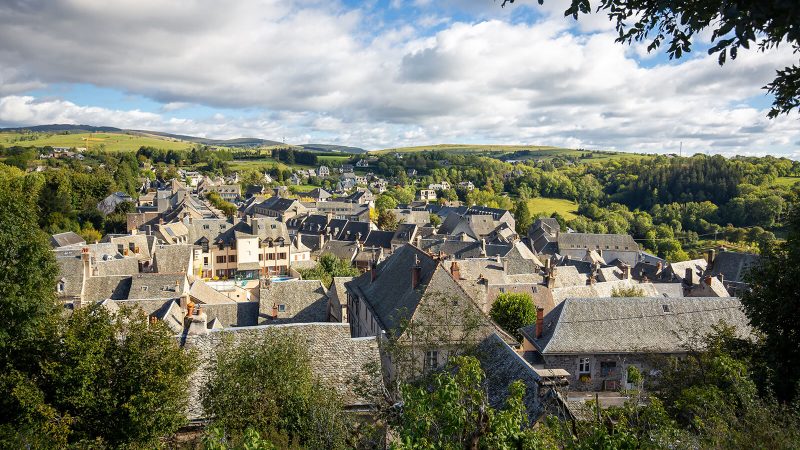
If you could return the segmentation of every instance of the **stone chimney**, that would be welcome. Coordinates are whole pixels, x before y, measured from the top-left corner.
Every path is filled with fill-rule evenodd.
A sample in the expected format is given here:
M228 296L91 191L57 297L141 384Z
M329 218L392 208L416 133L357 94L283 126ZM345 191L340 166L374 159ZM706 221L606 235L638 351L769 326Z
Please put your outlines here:
M377 277L376 264L374 261L371 261L369 266L370 276L370 281L373 282L375 281Z
M556 277L556 269L551 267L546 273L545 276L545 282L547 288L552 289L555 287Z
M189 326L187 332L188 335L201 335L208 334L207 321L208 323L207 315L201 306L195 315L189 317Z
M622 265L623 279L626 280L630 280L631 278L631 266L627 264Z
M536 310L536 314L535 335L536 339L540 339L543 334L543 308L537 307Z
M709 249L706 253L707 270L711 270L715 261L716 253L714 249Z
M275 303L273 303L272 312L272 319L277 319L278 317L278 305Z
M322 233L321 232L318 236L319 240L319 247L320 249L324 246L325 242L325 235Z
M411 285L412 289L416 289L420 282L421 276L421 268L418 257L415 257L415 263L412 268L411 275Z
M663 263L660 261L658 261L656 265L656 275L660 274L663 269Z
M686 267L684 280L687 285L694 285L694 269L690 267L688 268L687 269Z
M709 275L708 274L705 278L705 283L709 286L711 286L712 285L713 277Z
M417 248L421 248L421 243L422 237L421 235L417 235L415 238L415 244L414 244Z
M451 264L450 270L452 277L456 280L461 280L460 268L457 262L453 261Z
M482 238L481 241L481 256L485 257L487 256L486 249L486 242L485 238Z

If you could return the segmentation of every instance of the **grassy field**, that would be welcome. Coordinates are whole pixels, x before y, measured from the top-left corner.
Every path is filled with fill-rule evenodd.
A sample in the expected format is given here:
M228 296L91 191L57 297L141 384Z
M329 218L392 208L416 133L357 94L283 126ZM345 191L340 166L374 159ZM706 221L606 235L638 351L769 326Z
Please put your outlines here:
M335 162L342 164L346 163L349 159L351 155L318 155L317 158L320 164L329 164Z
M584 155L589 151L548 146L512 145L477 145L455 144L441 144L434 145L383 149L370 153L408 153L428 151L435 151L453 153L482 153L486 156L495 157L507 156L514 159L529 160L546 160L564 156L577 157ZM612 159L629 158L640 158L645 155L631 153L607 151L589 152L591 157L581 160L587 163ZM528 154L510 155L516 152L528 152Z
M41 133L28 134L16 133L0 133L0 145L9 146L17 145L24 146L82 147L94 149L103 148L108 151L136 151L142 146L150 146L167 150L178 150L189 149L193 144L189 142L157 137L123 133L77 133L73 134Z
M792 186L797 183L800 182L800 177L778 177L775 182L774 184L780 186Z
M549 198L534 198L527 201L531 212L534 216L540 213L544 213L549 216L555 211L567 220L570 220L577 217L577 212L578 204L569 200Z
M567 150L549 146L534 146L512 145L478 145L456 144L439 144L435 145L419 146L409 147L391 148L379 150L369 153L391 153L395 152L402 153L407 153L429 151L442 151L454 153L482 153L486 152L499 153L509 153L524 150Z

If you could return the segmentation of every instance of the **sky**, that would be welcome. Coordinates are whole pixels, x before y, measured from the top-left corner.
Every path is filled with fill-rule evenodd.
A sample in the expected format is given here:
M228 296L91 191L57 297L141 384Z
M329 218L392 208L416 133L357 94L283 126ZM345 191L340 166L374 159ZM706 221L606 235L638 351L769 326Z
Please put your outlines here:
M788 45L768 52L740 51L737 60L720 67L715 55L708 56L709 34L698 36L695 51L676 61L661 53L647 53L644 44L615 44L616 30L603 14L583 16L577 21L563 15L568 0L546 0L542 7L534 0L521 0L501 8L501 0L236 0L5 0L0 3L0 127L63 123L151 130L215 138L256 137L292 143L331 143L372 149L441 143L550 145L563 147L648 152L720 153L727 156L769 154L800 158L800 114L794 113L770 120L765 117L772 100L761 87L773 79L776 69L798 62Z

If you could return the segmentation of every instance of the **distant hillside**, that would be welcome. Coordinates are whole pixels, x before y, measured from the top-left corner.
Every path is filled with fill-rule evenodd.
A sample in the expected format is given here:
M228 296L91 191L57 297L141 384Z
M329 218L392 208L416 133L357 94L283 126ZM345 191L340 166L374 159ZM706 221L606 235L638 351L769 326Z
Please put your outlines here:
M147 130L120 129L115 127L65 124L51 124L20 127L0 128L0 144L8 145L57 146L88 146L98 146L102 143L106 149L114 151L136 150L140 144L169 149L182 149L190 147L194 143L217 147L238 148L285 146L282 142L258 138L247 137L228 139L217 139ZM332 153L366 153L362 148L336 145L311 143L291 146L310 151ZM40 133L48 135L29 136L29 133ZM93 132L103 134L90 136Z
M125 130L113 127L84 125L60 124L51 124L49 125L39 125L26 127L4 128L0 128L0 132L14 132L18 133L27 132L73 132L77 133L86 132L121 132Z
M141 130L130 130L130 131L144 134L164 137L202 144L211 146L234 147L258 147L267 146L284 145L281 142L256 138L215 139L168 133L155 131Z
M304 144L299 146L303 148L303 149L311 151L324 152L329 152L348 153L355 154L366 153L366 150L362 148L346 146L339 145L319 144Z

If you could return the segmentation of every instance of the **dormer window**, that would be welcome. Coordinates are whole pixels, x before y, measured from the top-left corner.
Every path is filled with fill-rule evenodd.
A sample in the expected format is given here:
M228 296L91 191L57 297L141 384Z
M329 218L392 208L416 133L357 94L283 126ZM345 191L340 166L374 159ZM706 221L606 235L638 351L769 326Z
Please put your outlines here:
M57 283L57 292L59 293L63 293L65 289L65 281L66 280L62 279Z

